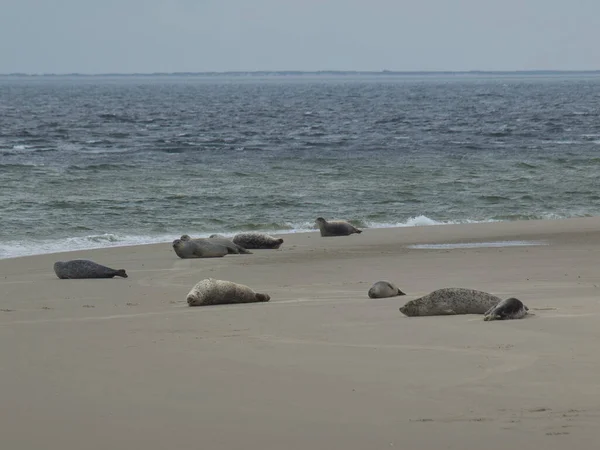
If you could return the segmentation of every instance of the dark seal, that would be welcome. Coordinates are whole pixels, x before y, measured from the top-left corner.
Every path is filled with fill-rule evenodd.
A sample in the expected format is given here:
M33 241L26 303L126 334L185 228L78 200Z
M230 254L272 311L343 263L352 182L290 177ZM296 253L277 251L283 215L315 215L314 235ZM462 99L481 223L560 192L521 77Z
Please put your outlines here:
M318 217L315 222L319 229L322 237L343 236L347 236L353 234L359 234L363 232L349 223L349 222L340 220L332 221L326 221L323 217Z
M273 237L265 233L251 232L244 233L238 233L233 238L233 242L247 249L278 249L283 244L284 240L280 238Z
M90 260L76 259L77 260L61 261L55 262L53 269L58 278L63 279L80 279L103 278L112 278L116 276L125 278L129 278L124 269L113 269L103 265L94 262Z

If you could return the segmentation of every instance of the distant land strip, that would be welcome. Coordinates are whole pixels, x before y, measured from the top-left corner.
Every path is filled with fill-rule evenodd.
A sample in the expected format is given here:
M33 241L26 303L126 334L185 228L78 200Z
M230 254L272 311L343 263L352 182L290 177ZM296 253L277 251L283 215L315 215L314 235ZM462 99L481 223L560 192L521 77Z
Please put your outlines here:
M461 75L514 75L518 76L531 75L600 75L600 70L533 70L511 71L488 71L482 70L460 71L393 71L389 70L375 71L351 71L324 70L320 71L249 71L195 72L165 72L143 73L99 73L95 74L73 73L36 73L8 73L0 74L0 77L122 77L146 77L159 76L194 77L234 76L238 77L267 76L358 76L418 76Z

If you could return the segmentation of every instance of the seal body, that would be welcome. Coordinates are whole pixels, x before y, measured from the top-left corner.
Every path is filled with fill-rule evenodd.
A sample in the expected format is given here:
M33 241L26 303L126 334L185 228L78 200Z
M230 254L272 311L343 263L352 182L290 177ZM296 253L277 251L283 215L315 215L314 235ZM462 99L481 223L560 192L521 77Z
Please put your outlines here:
M113 269L103 265L94 262L90 260L76 259L77 260L61 261L55 262L53 269L58 278L63 279L76 279L99 278L112 278L116 276L127 278L129 278L124 269Z
M527 315L529 309L518 299L511 297L500 302L496 305L485 312L484 317L485 321L501 320L520 319Z
M401 312L409 317L420 316L448 315L461 314L483 314L501 302L500 298L491 294L481 291L471 289L457 288L444 288L432 292L424 296L410 301L400 308Z
M173 249L178 256L183 259L188 258L203 258L222 257L228 254L229 252L228 248L216 242L209 242L208 240L198 241L190 240L186 241L179 239L175 239L172 244Z
M399 289L396 285L390 282L386 281L378 281L372 285L368 292L369 298L384 298L396 296L407 295Z
M238 233L233 238L233 242L247 249L278 249L283 244L284 240L280 238L275 238L265 233L251 232L246 233Z
M189 292L187 296L187 302L189 306L201 306L225 304L253 303L254 302L268 302L271 297L267 294L257 293L246 285L235 283L230 281L207 278L197 283Z
M211 237L207 239L209 239L211 243L216 243L222 245L227 248L229 254L251 254L251 252L241 246L236 244L229 239L218 235L212 235L218 237ZM207 238L197 238L193 239L188 235L182 235L179 240L186 241L190 241L199 242L206 241Z
M359 234L363 231L358 229L346 221L339 220L335 221L326 221L323 217L318 217L315 222L319 229L322 237L341 236L345 236L350 235L355 233Z

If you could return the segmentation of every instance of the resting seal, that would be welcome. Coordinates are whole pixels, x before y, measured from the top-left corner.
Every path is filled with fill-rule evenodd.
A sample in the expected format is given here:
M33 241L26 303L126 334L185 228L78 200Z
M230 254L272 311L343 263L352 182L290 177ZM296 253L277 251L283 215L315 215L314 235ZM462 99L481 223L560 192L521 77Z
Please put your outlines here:
M229 254L251 254L253 253L238 245L234 243L229 239L224 237L218 236L220 237L214 237L209 238L210 242L219 244L227 248ZM207 238L197 238L193 239L188 235L182 235L179 240L186 241L191 241L198 242L205 241Z
M386 281L378 281L369 289L368 294L369 298L384 298L396 296L407 295L400 290L397 286L390 282Z
M523 304L519 299L513 298L510 298L503 300L486 312L484 316L484 321L502 320L519 319L523 318L524 316L528 314L528 307Z
M324 218L320 217L316 219L316 224L319 228L322 237L337 236L345 236L356 233L362 233L362 229L361 231L349 223L341 220L328 222Z
M209 242L208 240L198 241L191 240L187 241L177 239L172 242L172 246L176 254L181 258L201 258L222 257L229 253L228 248L216 242Z
M265 233L251 232L246 233L238 233L233 238L233 242L247 249L278 249L283 244L284 240L280 238L275 238Z
M53 267L54 271L58 278L63 279L76 279L99 278L112 278L116 276L127 278L129 278L124 269L113 269L94 262L89 260L80 259L55 262Z
M442 288L422 297L409 301L399 309L404 314L409 317L420 316L446 315L463 314L483 314L501 302L500 298L488 293L472 289L456 288Z
M200 306L224 304L248 303L259 302L267 302L271 299L268 294L257 293L247 286L229 281L207 278L197 283L189 292L187 296L187 302L189 306Z

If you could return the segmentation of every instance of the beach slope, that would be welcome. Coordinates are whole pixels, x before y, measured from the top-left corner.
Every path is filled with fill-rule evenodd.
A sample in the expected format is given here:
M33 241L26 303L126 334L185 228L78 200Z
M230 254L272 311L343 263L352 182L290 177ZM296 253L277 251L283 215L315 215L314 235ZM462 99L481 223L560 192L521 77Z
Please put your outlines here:
M600 408L600 272L600 218L364 230L360 235L322 239L317 232L285 235L282 248L212 259L178 259L169 243L85 251L0 260L0 376L2 381L0 431L5 448L24 449L249 449L453 449L470 450L595 448ZM466 287L523 300L533 314L521 320L484 322L481 315L406 318L397 309L407 301L443 287ZM189 308L185 296L196 282L209 277L239 282L272 297L268 303ZM58 280L51 268L56 260L87 258L111 267L127 269L128 279ZM377 280L392 280L407 296L369 300L367 290Z

